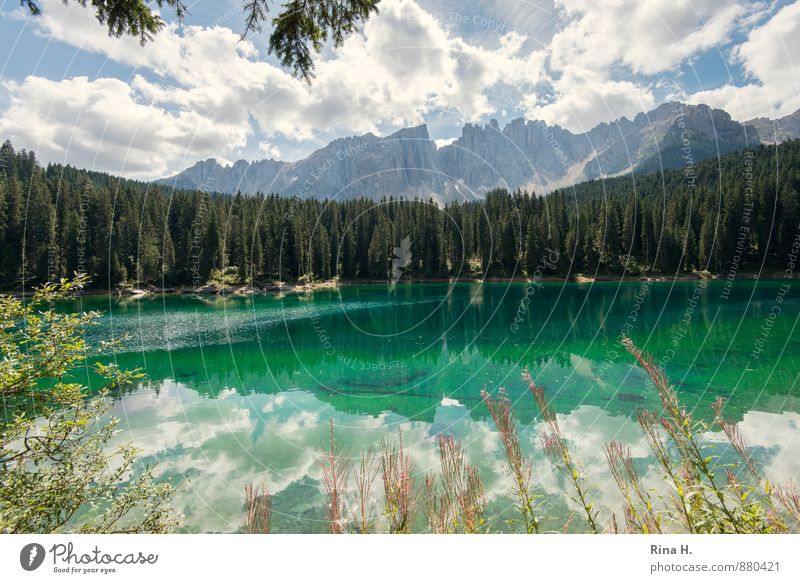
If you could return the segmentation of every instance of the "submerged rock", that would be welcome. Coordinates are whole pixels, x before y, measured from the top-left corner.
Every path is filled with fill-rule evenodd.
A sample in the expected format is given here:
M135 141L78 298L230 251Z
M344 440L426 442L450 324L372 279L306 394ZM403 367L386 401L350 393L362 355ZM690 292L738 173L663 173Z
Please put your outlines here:
M136 288L122 288L118 290L119 294L132 297L136 297L148 295L150 291L144 289Z
M645 396L641 395L629 393L617 393L617 399L621 401L632 402L638 402L645 401Z

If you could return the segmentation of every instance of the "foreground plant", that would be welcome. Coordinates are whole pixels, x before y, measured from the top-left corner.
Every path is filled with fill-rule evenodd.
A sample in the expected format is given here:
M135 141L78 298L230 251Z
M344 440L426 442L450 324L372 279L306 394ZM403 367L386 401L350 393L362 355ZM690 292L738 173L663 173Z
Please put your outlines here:
M540 527L540 520L536 512L536 504L532 486L532 465L523 454L521 449L516 420L511 407L511 401L502 387L498 392L498 396L494 398L484 389L481 394L482 399L488 409L498 431L503 445L509 472L514 481L515 489L516 506L522 517L523 524L527 533L539 533Z
M272 498L265 486L255 487L251 482L245 485L245 513L243 518L242 529L246 534L269 534L271 531L272 507Z
M367 534L373 529L375 518L374 519L372 496L375 481L377 478L377 465L374 450L371 448L361 454L359 466L354 470L356 486L356 496L357 516L355 521L357 525L357 530L359 534Z
M0 297L0 388L3 416L0 420L0 533L52 533L61 532L106 533L169 532L179 523L179 516L168 506L175 490L170 484L156 482L151 466L140 468L140 451L130 445L120 446L113 454L106 451L118 424L117 418L101 421L111 406L110 391L119 389L141 376L134 372L121 371L114 365L88 364L86 358L92 349L82 336L83 329L95 323L100 314L93 312L77 314L56 312L55 302L66 299L88 282L82 275L71 281L47 284L38 289L28 304L9 296ZM70 375L89 368L106 381L98 397L89 398L85 386L71 381ZM100 345L106 352L119 343L113 342Z
M597 514L592 503L588 500L585 480L581 473L577 463L571 455L567 441L561 430L556 416L545 397L543 388L535 384L528 370L524 369L522 376L535 400L548 429L542 435L542 444L545 452L568 479L575 493L574 500L581 506L588 524L593 533L598 533Z
M780 486L776 488L776 496L782 505L790 515L794 521L795 525L795 529L791 529L794 533L799 525L800 527L800 496L794 484L791 482L784 486Z
M740 457L751 479L746 482L739 473L722 463L712 444L705 442L702 436L711 428L705 422L694 420L690 412L681 406L676 390L670 383L664 371L654 363L652 356L641 352L627 336L622 342L624 346L649 376L658 393L662 406L662 416L646 411L639 413L638 420L663 475L672 488L671 502L666 509L667 516L691 533L774 533L787 531L785 516L777 508L774 487L763 479L737 426L723 418L722 411L724 401L719 399L714 403L715 423L722 431L733 449ZM648 500L639 494L637 502L628 497L626 512L632 518L627 521L628 530L634 532L652 532L653 520L658 525L659 517ZM791 496L776 497L786 510L792 515ZM613 473L621 457L615 454L610 461ZM633 491L637 486L630 476L623 480Z
M662 533L660 514L654 510L654 503L649 493L644 487L637 471L629 448L617 442L613 441L604 447L604 453L613 477L625 500L624 516L626 521L627 531L648 534ZM617 532L616 521L614 531Z
M416 494L413 483L413 477L414 464L403 448L402 432L400 432L398 442L382 440L380 446L382 477L384 488L384 515L388 522L389 532L393 534L411 534L416 508Z
M330 445L328 449L322 448L317 458L317 462L322 470L328 521L332 534L341 534L347 532L347 522L345 516L345 495L347 491L348 482L351 470L347 452L343 452L338 448L335 440L333 419L330 419Z
M440 433L437 438L441 469L441 489L438 485L436 475L431 473L426 476L425 497L426 513L430 530L437 534L462 532L466 534L474 534L482 531L486 524L485 516L486 502L483 485L477 468L465 462L463 449L460 442L453 437Z

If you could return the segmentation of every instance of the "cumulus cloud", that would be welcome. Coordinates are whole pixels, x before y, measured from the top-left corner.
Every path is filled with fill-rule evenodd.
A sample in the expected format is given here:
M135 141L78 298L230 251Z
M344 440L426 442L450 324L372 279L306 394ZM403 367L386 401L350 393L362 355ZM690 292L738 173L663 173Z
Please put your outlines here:
M97 52L116 62L133 67L135 72L131 79L77 77L53 80L32 74L20 83L5 83L10 103L0 118L0 132L22 147L33 149L45 160L65 161L81 166L136 177L158 177L196 159L231 154L244 146L253 129L250 124L248 107L254 97L259 100L297 82L279 68L253 59L256 52L252 45L240 42L237 34L225 27L187 27L180 31L172 24L143 48L132 38L111 39L87 10L73 4L66 6L54 0L45 0L41 20L34 20L41 33L88 51Z
M765 23L751 30L746 41L734 49L733 55L754 82L738 87L731 84L715 89L697 92L690 97L689 102L704 103L726 109L735 118L743 121L761 116L778 117L792 113L800 107L800 76L796 70L795 58L800 54L800 1L784 7Z
M280 148L268 142L259 142L259 152L262 154L274 159L280 159L281 155L281 151Z
M655 105L655 98L650 88L630 81L616 81L605 78L598 73L574 67L567 67L561 77L552 83L556 99L545 105L539 105L532 101L527 102L526 113L531 117L564 127L574 132L586 132L599 123L626 117L631 117L642 111L647 111Z
M316 80L312 86L291 77L284 70L261 57L256 47L225 26L168 26L143 48L132 38L110 39L88 10L56 0L43 0L44 14L33 21L40 33L87 51L95 52L135 70L130 80L74 78L55 81L32 75L23 82L6 84L11 104L0 119L0 132L10 136L18 145L36 150L41 157L137 177L160 176L179 169L194 160L210 157L236 157L252 135L259 134L260 152L276 158L280 153L274 138L323 143L338 135L390 129L421 122L425 114L433 109L450 111L463 121L495 112L485 93L500 81L530 88L539 79L543 55L522 54L523 37L510 31L493 50L469 44L447 33L439 22L411 0L385 0L380 15L369 21L361 33L352 35L331 58L318 60Z
M39 34L101 56L133 70L128 79L75 77L56 80L33 72L26 79L5 84L7 108L0 115L0 133L49 161L60 161L139 178L159 177L175 172L201 158L238 159L246 154L276 158L288 152L300 155L339 136L367 132L383 134L436 117L439 128L449 124L449 132L465 122L483 120L509 110L579 131L654 107L668 74L696 55L727 42L735 29L756 26L734 54L754 82L743 87L728 86L694 95L691 99L726 108L740 118L772 111L786 113L800 105L790 57L800 49L800 3L784 8L763 26L764 13L742 0L655 0L644 5L633 0L555 0L546 38L526 36L515 26L497 27L491 44L464 38L448 19L436 18L415 0L382 0L380 13L336 50L318 59L315 82L310 86L292 77L249 41L242 42L225 14L212 26L168 26L143 48L132 38L110 38L88 10L56 0L42 0L43 14L30 21Z
M646 3L629 0L556 0L555 8L560 11L564 25L553 37L547 49L551 95L544 103L539 95L529 94L523 102L526 115L539 118L577 132L587 131L599 123L632 116L655 105L654 86L658 86L660 79L655 77L652 83L640 80L637 76L654 77L674 69L695 55L725 42L739 21L753 12L739 1L722 5L716 0L658 0ZM625 78L618 78L621 70Z
M562 11L568 23L553 39L551 45L553 66L559 69L569 65L590 69L604 68L616 63L626 65L635 73L650 75L669 70L695 54L725 42L738 19L749 12L744 3L736 1L722 3L718 0L655 0L644 3L636 0L557 0L554 5Z
M0 133L19 146L34 149L41 158L52 161L64 161L82 167L112 171L129 176L150 176L168 171L168 162L180 159L186 154L190 155L211 152L221 144L243 145L248 132L247 128L236 124L221 124L195 110L188 109L174 112L146 103L131 85L115 78L102 78L91 81L85 76L56 81L30 75L20 84L9 82L4 85L11 96L11 103L0 120Z

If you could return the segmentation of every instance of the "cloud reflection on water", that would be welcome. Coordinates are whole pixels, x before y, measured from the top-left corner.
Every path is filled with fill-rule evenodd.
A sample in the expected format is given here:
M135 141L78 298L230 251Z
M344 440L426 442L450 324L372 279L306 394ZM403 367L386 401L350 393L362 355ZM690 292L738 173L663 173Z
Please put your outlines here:
M186 515L185 530L193 532L234 532L240 523L244 484L251 481L265 484L275 497L275 529L305 532L325 531L320 469L314 460L319 447L327 443L329 418L334 420L337 442L356 458L362 449L402 430L405 447L414 460L418 486L426 472L439 469L434 437L440 430L452 433L463 441L468 461L479 466L497 529L507 528L502 520L514 517L513 503L507 497L511 484L505 471L499 437L486 419L473 420L467 407L450 403L435 408L433 422L415 421L388 411L376 416L343 413L310 392L297 390L271 394L241 394L232 390L223 391L218 398L207 398L183 383L166 380L159 384L158 391L142 386L116 403L111 413L121 418L122 432L114 439L120 442L131 441L142 450L147 462L158 462L158 476L188 476L190 480L176 503ZM586 476L596 505L605 509L600 516L608 520L610 510L619 510L620 498L601 451L611 439L626 444L639 464L646 486L656 488L662 484L635 419L612 414L594 405L583 405L557 417ZM745 415L740 427L770 481L784 481L800 475L800 461L792 454L800 445L800 414L751 411ZM544 495L542 509L552 518L545 525L557 531L576 506L566 497L563 478L543 456L538 438L544 426L538 421L520 428L523 447L533 460L537 490ZM719 432L709 432L708 441L722 441ZM572 526L581 529L578 516ZM380 480L376 481L376 493L380 492ZM423 527L421 509L417 520Z

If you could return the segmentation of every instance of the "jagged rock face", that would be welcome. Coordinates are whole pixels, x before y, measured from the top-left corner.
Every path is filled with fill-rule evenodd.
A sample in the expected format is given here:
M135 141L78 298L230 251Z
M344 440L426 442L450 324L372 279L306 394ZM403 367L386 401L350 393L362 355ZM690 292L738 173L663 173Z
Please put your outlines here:
M411 197L415 196L428 197L443 191L443 183L436 165L436 146L429 136L425 125L404 129L382 139L371 134L338 139L302 160L292 163L268 160L251 163L241 160L230 166L222 166L212 159L201 162L174 177L161 182L180 188L198 188L204 190L230 193L240 191L244 193L269 192L306 197L343 199L362 197L379 198L384 195Z
M800 109L793 113L782 118L772 120L762 117L751 120L745 123L756 128L763 143L770 144L780 143L787 140L800 138Z
M404 129L384 138L379 138L371 134L363 136L337 139L324 148L315 152L305 159L288 165L285 172L288 181L281 193L308 197L345 199L359 197L378 198L384 195L409 197L430 195L441 191L442 187L436 164L436 145L429 137L426 125Z
M775 122L759 119L745 125L735 121L726 112L703 105L689 105L673 102L661 105L649 113L598 125L586 133L574 134L568 130L539 121L513 120L501 129L495 119L484 125L466 124L457 141L438 149L430 138L425 125L404 129L386 137L378 137L372 134L338 139L302 160L292 163L264 160L251 163L241 160L230 166L222 166L212 159L201 162L174 177L161 181L178 187L223 192L273 192L304 197L347 199L357 197L378 199L385 196L434 198L440 200L480 197L494 187L533 189L540 193L589 179L633 171L648 172L677 167L758 144L765 128L777 123L779 141L800 136L800 111ZM685 150L687 139L691 146L688 159Z
M480 194L498 185L513 189L536 183L546 184L555 178L563 177L576 160L583 159L588 151L585 143L570 132L559 127L551 127L539 121L528 121L517 119L509 123L501 131L494 119L484 127L470 124L465 126L459 139L438 151L438 166L449 182L462 184L472 191Z
M739 123L733 120L727 112L701 105L687 109L670 124L666 132L658 139L658 148L654 149L649 156L641 160L635 169L639 172L644 173L690 166L701 160L724 155L736 151L760 145L759 132L752 126Z
M251 163L241 159L231 166L223 166L213 159L209 159L198 163L174 177L161 181L166 184L173 185L177 188L199 189L205 191L234 193L238 191L249 193L260 191L265 192L277 192L284 186L277 179L281 173L282 168L288 163L272 160L262 160Z

